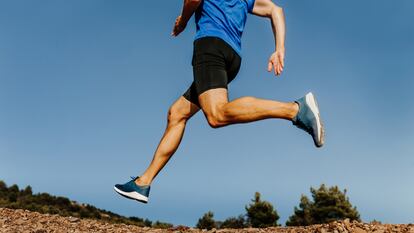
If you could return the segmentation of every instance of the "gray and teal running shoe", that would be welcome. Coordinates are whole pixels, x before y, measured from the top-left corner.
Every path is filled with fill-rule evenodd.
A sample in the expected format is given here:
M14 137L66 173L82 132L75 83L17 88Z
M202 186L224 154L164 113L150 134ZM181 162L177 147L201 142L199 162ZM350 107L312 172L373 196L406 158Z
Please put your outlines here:
M312 136L314 143L316 147L322 147L324 143L324 128L322 123L318 106L314 95L310 92L303 97L295 101L299 106L299 110L297 115L292 120L293 124L307 132Z
M139 201L140 202L147 203L148 201L149 193L150 189L150 185L141 186L136 184L135 180L140 177L132 177L131 176L132 180L124 184L117 184L114 186L114 190L121 195L127 198Z

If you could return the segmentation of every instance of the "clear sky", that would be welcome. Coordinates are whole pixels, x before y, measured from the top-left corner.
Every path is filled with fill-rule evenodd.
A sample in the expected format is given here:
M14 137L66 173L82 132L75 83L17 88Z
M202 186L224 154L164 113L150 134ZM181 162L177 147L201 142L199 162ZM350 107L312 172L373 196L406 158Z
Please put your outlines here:
M190 120L181 147L152 185L150 203L145 205L122 198L113 192L113 184L128 181L130 175L139 175L147 167L165 127L168 107L186 90L192 80L191 55L195 27L192 19L183 35L174 39L170 35L173 24L181 9L182 0L157 1L73 0L45 0L41 1L9 0L0 3L0 179L23 186L31 184L35 192L49 192L119 213L192 226L203 213L212 210L218 220L244 213L244 206L249 203L256 190L275 206L283 224L298 203L301 194L309 195L309 188L322 184L335 185L348 190L348 195L365 221L377 220L393 223L414 222L414 103L414 0L341 1L323 0L310 1L284 0L277 1L285 10L287 23L286 66L283 76L277 78L266 72L267 60L275 47L269 21L249 15L242 42L243 58L241 71L230 87L230 99L247 95L290 102L312 90L317 96L327 131L325 148L316 150L310 137L287 121L271 120L211 130L201 112Z

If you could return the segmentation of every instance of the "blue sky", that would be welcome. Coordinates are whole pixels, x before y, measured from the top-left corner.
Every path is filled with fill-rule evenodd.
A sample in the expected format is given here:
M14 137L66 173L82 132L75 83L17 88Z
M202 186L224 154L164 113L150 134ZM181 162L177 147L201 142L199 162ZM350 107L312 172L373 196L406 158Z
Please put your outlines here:
M203 213L211 210L219 220L244 213L244 206L249 203L255 191L261 192L264 199L273 203L281 217L279 222L283 224L298 203L301 194L309 195L309 188L325 183L347 189L351 202L357 207L364 221L378 220L393 223L413 222L414 197L414 108L412 103L414 83L414 2L410 0L390 1L332 1L328 0L306 1L277 1L285 10L287 23L286 66L283 76L279 79L266 72L267 60L274 47L269 21L252 16L248 20L243 38L243 58L241 72L229 87L231 99L246 95L289 102L312 90L318 98L327 131L326 146L321 149L314 148L311 138L284 120L271 120L211 130L200 112L190 120L181 147L153 183L149 204L145 205L126 200L112 192L112 184L128 181L129 175L139 175L151 161L153 152L165 128L167 108L187 89L192 80L191 57L194 26L192 20L185 32L177 38L169 37L176 16L180 13L182 1L174 0L155 3L151 1L64 0L26 1L28 0L0 1L0 179L23 186L31 184L36 192L49 192L119 213L192 226Z

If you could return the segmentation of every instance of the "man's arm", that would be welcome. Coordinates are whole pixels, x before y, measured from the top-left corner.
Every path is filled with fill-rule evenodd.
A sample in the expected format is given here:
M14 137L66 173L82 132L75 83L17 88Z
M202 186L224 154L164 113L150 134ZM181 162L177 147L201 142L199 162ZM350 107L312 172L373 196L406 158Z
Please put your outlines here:
M270 18L271 22L272 28L275 40L275 51L269 59L268 68L269 73L273 68L276 75L280 75L282 72L284 67L285 45L285 35L286 31L285 24L285 19L283 9L275 4L270 0L256 0L253 8L252 13L258 16Z
M172 36L178 36L185 28L189 20L199 6L201 4L202 0L184 0L183 8L182 11L181 15L176 18L175 24L173 29Z

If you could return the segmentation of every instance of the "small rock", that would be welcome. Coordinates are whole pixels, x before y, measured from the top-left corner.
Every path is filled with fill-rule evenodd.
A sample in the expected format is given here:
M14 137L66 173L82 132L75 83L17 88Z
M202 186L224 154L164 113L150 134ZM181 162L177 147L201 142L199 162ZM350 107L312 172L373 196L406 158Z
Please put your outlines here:
M251 233L256 232L256 229L251 227L246 228L242 229L245 230L243 232Z
M321 233L328 233L328 231L324 228L320 228L319 231Z
M345 225L349 225L350 223L350 219L349 218L345 218L347 219L343 219L345 220L343 221Z
M37 229L33 232L36 233L46 233L48 232L44 229Z
M356 233L366 233L368 232L363 229L359 227L356 227L353 232Z
M81 221L79 220L81 219L74 217L71 216L68 218L69 222L73 223Z
M42 224L48 223L47 222L49 221L45 218L42 219L38 221Z

